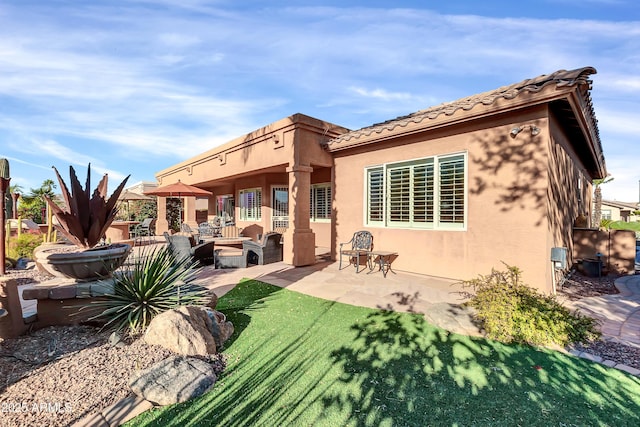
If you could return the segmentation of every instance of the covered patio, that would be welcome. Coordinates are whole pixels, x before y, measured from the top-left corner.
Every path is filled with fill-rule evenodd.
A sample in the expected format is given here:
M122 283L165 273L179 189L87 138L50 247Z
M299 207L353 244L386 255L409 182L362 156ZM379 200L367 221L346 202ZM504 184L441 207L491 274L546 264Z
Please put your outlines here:
M212 192L210 197L182 197L184 223L197 230L198 224L212 220L217 216L230 217L235 226L242 229L242 235L254 239L269 231L277 230L283 232L283 261L295 267L314 264L316 246L333 248L335 237L331 225L331 205L333 162L332 156L322 148L322 144L348 130L341 127L300 114L295 114L157 173L158 186L163 186L179 181ZM158 197L158 208L157 235L169 230L166 197Z

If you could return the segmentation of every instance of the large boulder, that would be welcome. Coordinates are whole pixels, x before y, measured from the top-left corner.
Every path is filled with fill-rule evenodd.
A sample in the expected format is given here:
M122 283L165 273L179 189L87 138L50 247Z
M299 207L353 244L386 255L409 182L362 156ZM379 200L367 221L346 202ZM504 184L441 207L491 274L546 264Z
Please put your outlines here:
M145 342L152 345L158 345L180 355L206 356L217 352L216 343L211 331L214 327L212 321L205 308L196 306L182 306L175 309L169 310L158 315L150 322L144 337Z
M145 370L133 375L129 383L130 388L135 394L157 405L168 405L183 402L206 393L214 385L217 378L212 365L204 360L196 358L175 355L163 360Z

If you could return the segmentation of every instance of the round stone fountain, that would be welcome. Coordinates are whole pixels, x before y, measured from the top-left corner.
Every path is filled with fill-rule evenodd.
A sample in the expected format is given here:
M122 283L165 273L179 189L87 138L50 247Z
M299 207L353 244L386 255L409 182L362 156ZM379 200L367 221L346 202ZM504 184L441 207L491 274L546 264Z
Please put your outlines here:
M111 277L113 272L122 265L131 250L131 245L120 243L95 247L91 249L79 251L77 246L56 244L42 245L34 252L35 261L38 266L53 276L70 278L79 281L87 281L98 280Z

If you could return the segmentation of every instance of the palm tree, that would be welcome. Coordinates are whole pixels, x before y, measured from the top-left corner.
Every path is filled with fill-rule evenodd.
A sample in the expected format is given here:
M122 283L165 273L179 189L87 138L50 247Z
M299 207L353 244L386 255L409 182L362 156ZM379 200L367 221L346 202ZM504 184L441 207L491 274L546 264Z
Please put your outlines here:
M611 182L615 178L608 176L602 179L593 179L594 191L594 214L592 220L592 228L599 228L601 220L602 214L602 196L601 185Z
M10 199L9 205L10 209L7 209L10 211L8 217L15 219L18 217L18 213L17 206L18 196L24 192L23 187L17 184L9 185L8 192Z
M29 194L23 195L23 203L21 203L21 215L29 218L38 223L43 223L43 219L46 219L45 213L47 206L43 196L47 196L53 198L55 195L53 189L57 187L53 180L47 178L38 189L31 188Z

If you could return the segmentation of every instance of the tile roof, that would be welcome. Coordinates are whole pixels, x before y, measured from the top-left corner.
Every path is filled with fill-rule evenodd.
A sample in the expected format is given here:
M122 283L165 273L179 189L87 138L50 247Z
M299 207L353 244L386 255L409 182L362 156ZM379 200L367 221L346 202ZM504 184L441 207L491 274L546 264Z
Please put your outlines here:
M638 208L638 203L634 202L623 202L606 200L602 200L602 205L605 205L615 207L620 209L624 209L637 210Z
M587 85L582 94L585 98L587 119L593 124L598 146L600 143L592 104L588 92L591 86L591 81L588 76L597 72L593 67L584 67L570 71L560 70L548 75L543 75L507 86L454 101L442 104L404 116L349 132L339 136L328 142L329 146L368 136L374 133L380 134L385 131L391 131L398 127L405 127L410 124L435 119L442 115L450 116L460 110L469 111L479 104L486 105L491 105L500 99L511 100L526 92L531 93L538 92L550 85L555 85L559 88L580 85Z

